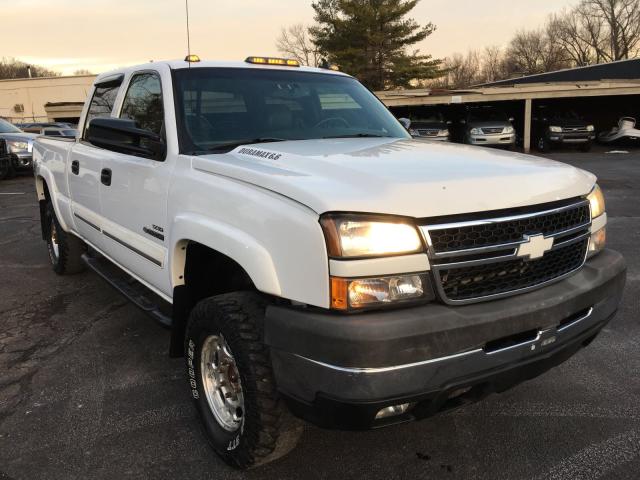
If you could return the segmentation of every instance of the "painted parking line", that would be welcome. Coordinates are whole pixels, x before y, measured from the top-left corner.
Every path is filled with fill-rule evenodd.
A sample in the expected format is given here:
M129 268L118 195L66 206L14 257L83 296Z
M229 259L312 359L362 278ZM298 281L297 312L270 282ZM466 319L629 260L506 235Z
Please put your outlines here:
M0 195L23 195L26 193L22 192L0 192Z

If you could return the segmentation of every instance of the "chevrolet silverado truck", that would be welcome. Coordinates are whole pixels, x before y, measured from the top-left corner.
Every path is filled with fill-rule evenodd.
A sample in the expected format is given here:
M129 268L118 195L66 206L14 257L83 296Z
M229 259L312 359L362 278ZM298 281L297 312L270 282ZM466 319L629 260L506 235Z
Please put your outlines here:
M626 278L624 258L605 247L607 218L603 196L592 174L561 163L509 152L414 140L385 106L353 77L337 71L303 67L287 59L252 57L243 62L202 62L192 56L182 61L155 62L99 75L84 106L77 139L36 138L34 149L35 177L44 239L56 274L73 274L88 266L170 331L169 355L185 357L185 379L211 446L227 463L244 469L281 457L296 445L305 419L327 428L367 429L423 418L505 390L550 369L589 344L616 313Z

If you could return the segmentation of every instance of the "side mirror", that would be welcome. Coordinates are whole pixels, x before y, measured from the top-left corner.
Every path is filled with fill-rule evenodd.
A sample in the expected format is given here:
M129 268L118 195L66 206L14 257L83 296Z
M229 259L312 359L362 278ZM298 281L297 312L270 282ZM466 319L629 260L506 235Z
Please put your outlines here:
M446 123L447 125L451 125L454 123L450 120L447 120Z
M515 121L514 117L510 117L509 120L509 122L514 122Z
M461 119L460 122L460 124L465 125L467 124L465 123L467 123L465 119Z
M405 129L409 130L411 125L411 120L407 118L399 118L398 121L402 124Z
M99 117L91 120L88 126L85 139L95 146L120 153L132 155L163 161L166 155L166 146L161 136L148 130L138 128L134 120L108 117Z

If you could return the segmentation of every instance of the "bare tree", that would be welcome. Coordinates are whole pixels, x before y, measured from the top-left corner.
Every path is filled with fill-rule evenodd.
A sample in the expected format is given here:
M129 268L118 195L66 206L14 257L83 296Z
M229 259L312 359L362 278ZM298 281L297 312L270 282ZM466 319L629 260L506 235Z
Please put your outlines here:
M86 69L78 69L79 70L75 70L73 73L74 76L89 75L93 75L93 74L90 70Z
M521 73L529 75L556 70L570 66L563 51L559 47L554 38L550 37L550 32L546 29L536 29L538 30L522 31L518 32L511 41L507 53L508 58L507 61L513 71L508 73Z
M59 76L59 73L37 65L30 65L14 58L3 58L0 61L0 79L26 78L33 77L42 77Z
M316 46L312 43L308 33L308 28L302 24L296 24L291 26L282 28L280 35L276 41L276 48L284 55L297 60L303 65L315 67L319 66L321 59L320 54Z
M501 79L505 77L505 67L504 54L502 48L494 45L485 48L482 54L481 65L481 73L480 77L482 82L493 82Z
M640 43L640 0L583 0L575 10L582 10L584 14L598 20L606 26L606 38L608 42L608 52L606 56L610 60L618 60L631 58L637 56Z

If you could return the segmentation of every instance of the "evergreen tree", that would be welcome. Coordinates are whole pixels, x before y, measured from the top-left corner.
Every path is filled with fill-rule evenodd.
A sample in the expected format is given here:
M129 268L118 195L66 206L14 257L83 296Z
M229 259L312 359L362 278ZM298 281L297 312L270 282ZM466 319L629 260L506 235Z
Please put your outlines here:
M402 87L410 87L410 80L422 80L440 76L439 67L441 61L432 59L431 55L422 55L418 50L406 51L409 47L421 41L434 32L436 28L431 22L422 27L413 19L405 17L415 7L419 0L317 0L311 4L315 12L316 25L309 29L313 41L321 52L332 63L338 64L343 71L353 75L372 90L379 90Z

